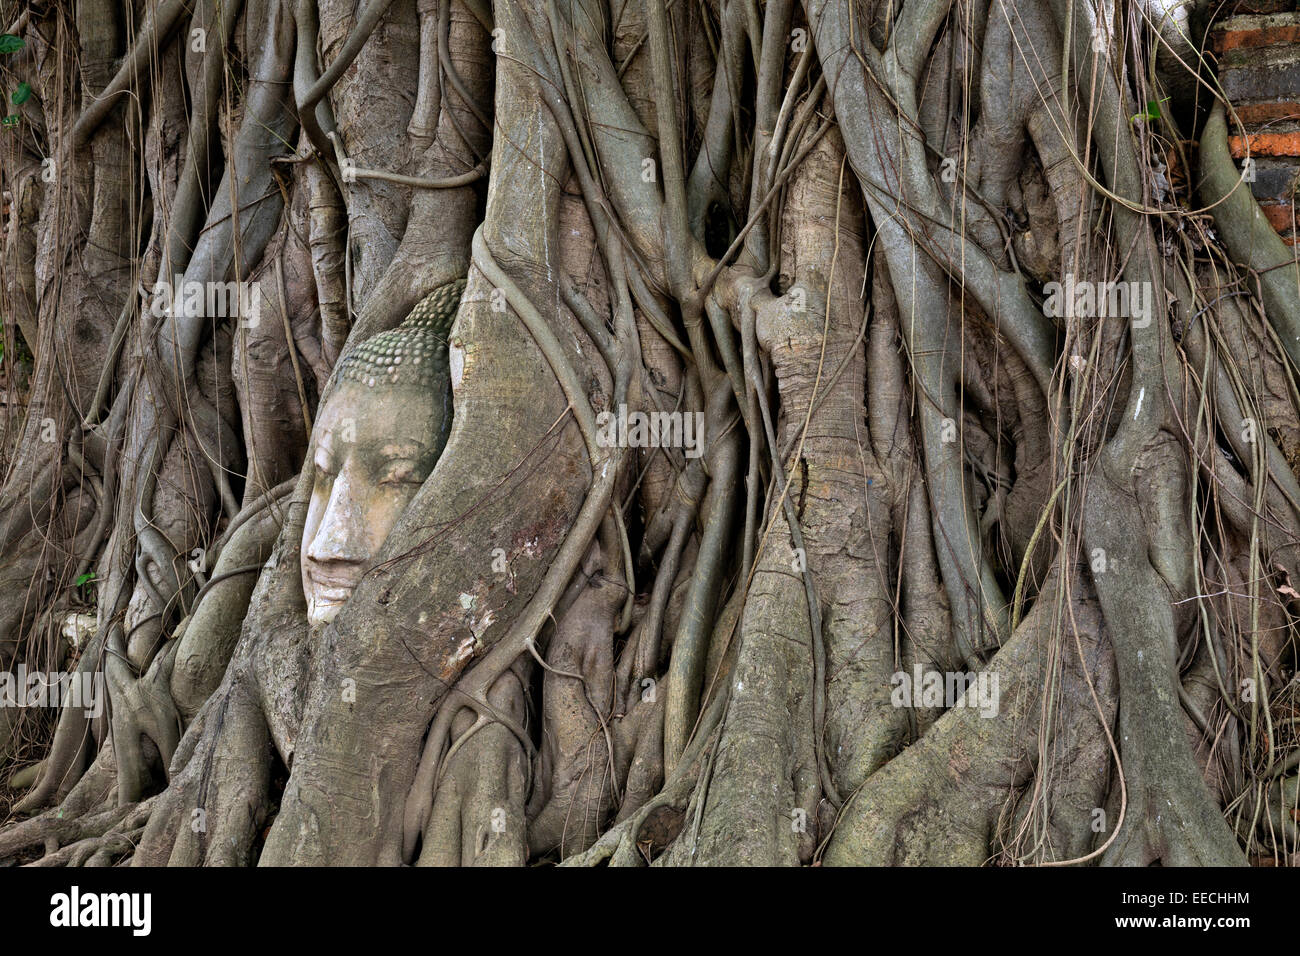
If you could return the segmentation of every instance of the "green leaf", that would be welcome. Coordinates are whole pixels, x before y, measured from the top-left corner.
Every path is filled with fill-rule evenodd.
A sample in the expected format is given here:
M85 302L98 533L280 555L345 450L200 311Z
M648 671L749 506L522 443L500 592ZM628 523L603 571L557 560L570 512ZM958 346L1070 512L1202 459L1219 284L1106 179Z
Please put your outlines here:
M1131 122L1135 123L1141 120L1148 122L1153 122L1161 118L1161 108L1160 104L1167 101L1170 97L1165 97L1159 100L1151 100L1147 101L1144 112L1135 114L1131 118Z
M96 575L94 571L89 571L75 577L74 584L79 587L94 581Z
M32 87L28 82L24 81L19 84L17 90L11 95L11 100L14 105L20 105L27 101L32 95Z
M8 34L4 34L0 36L0 53L15 53L24 48L26 42L18 36Z
M20 121L20 116L17 114L10 114L0 119L0 125L7 127L16 127Z

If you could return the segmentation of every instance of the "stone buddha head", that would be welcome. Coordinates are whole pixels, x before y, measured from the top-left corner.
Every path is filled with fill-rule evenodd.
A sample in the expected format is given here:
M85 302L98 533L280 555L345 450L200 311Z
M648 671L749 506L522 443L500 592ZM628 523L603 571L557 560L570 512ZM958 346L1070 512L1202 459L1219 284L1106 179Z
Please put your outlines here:
M433 468L447 440L452 414L445 335L449 322L444 302L441 312L427 307L425 300L399 328L372 336L341 358L335 386L319 413L309 451L316 469L304 527L301 559L302 581L310 624L319 625L332 621L369 568L391 530ZM453 313L459 287L450 306Z

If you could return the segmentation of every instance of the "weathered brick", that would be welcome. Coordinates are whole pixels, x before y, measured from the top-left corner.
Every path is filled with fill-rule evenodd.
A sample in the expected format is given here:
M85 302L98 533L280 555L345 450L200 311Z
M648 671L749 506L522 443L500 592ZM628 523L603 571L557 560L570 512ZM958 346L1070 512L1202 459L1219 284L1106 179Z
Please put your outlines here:
M1295 209L1291 202L1260 202L1260 209L1263 214L1277 232L1286 233L1293 231L1298 224Z
M1286 66L1300 58L1300 47L1295 43L1280 43L1272 45L1265 45L1257 47L1243 47L1226 50L1219 59L1219 72L1230 71L1236 69L1258 69L1279 66Z
M1219 66L1219 78L1229 99L1235 103L1254 101L1293 98L1296 90L1300 90L1300 44L1252 49L1237 49L1226 52L1221 59Z
M1221 21L1215 25L1211 32L1212 49L1219 53L1242 48L1254 48L1295 43L1300 40L1300 20L1293 12L1275 15L1239 16Z
M1247 155L1247 143L1249 143L1249 154L1253 156L1293 157L1300 156L1300 125L1289 123L1277 125L1257 132L1248 132L1247 136L1233 135L1228 137L1229 148L1234 158L1241 158Z
M1300 120L1300 99L1287 99L1267 102L1234 104L1234 108L1238 118L1242 124L1249 127L1273 122L1279 120Z
M1294 159L1289 158L1258 158L1255 165L1255 181L1250 184L1254 196L1258 199L1289 199L1297 188L1297 175L1300 171Z
M1220 80L1228 99L1234 103L1263 100L1275 100L1287 96L1289 92L1300 88L1300 57L1287 63L1220 71Z

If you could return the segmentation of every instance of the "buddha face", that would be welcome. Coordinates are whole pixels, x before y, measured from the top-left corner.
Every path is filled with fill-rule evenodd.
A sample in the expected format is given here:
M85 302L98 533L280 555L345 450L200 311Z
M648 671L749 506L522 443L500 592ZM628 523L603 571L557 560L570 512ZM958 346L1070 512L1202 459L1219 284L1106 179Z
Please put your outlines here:
M433 468L445 440L448 398L435 389L417 382L387 381L339 380L317 421L312 449L316 477L305 521L301 559L302 581L310 624L321 625L333 619L356 587L395 524Z

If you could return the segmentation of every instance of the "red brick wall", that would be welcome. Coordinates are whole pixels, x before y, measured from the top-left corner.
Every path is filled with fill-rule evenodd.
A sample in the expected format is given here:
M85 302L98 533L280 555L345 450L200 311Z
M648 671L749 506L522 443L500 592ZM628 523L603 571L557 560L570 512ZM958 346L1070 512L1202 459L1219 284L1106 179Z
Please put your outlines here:
M1235 110L1241 127L1230 122L1229 144L1233 157L1242 160L1252 157L1254 178L1249 184L1266 217L1289 244L1297 243L1297 184L1300 177L1300 13L1296 13L1294 0L1252 0L1228 6L1237 14L1217 21L1210 32L1211 47L1218 60L1218 78Z

